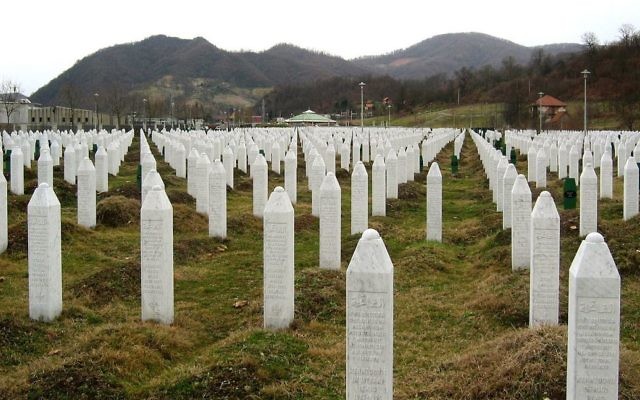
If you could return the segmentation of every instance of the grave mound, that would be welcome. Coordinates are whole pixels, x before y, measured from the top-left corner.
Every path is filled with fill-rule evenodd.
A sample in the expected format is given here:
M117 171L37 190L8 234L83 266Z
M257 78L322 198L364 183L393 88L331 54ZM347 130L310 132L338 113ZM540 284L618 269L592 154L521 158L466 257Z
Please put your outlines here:
M113 227L127 226L126 225L139 223L140 215L140 201L118 195L108 197L97 203L96 208L96 215L98 223Z

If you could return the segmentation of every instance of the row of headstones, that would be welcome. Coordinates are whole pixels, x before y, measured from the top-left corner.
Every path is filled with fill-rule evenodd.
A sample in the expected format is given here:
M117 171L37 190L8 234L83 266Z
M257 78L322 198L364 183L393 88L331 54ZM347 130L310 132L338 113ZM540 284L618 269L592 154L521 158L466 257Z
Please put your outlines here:
M88 228L96 226L96 192L103 192L108 190L108 179L104 161L99 150L96 154L96 169L87 154L78 165L74 159L64 161L65 171L72 170L74 175L73 183L77 180L77 217L78 224ZM51 156L51 147L58 143L55 139L50 148L47 134L41 135L37 132L32 135L37 136L39 155L37 164L38 186L45 184L50 188L54 189L53 178L53 166L60 162ZM12 146L11 150L10 161L12 165L10 169L10 184L11 193L18 195L24 194L24 167L22 146L16 143L20 142L17 138L4 137L4 146ZM0 176L0 254L7 249L8 241L8 199L7 182L2 172ZM120 132L113 136L121 136L123 145L129 147L131 135ZM31 156L29 152L24 159L29 160ZM31 169L31 160L27 166Z
M589 393L598 393L600 399L617 399L618 387L620 306L620 277L608 247L594 227L580 246L570 268L567 376L567 399L586 399ZM492 189L495 194L499 186L503 188L496 196L496 203L500 198L502 205L510 204L510 208L503 209L503 227L512 229L512 266L514 270L530 268L529 327L533 328L544 325L557 325L559 312L560 218L550 192L542 191L531 211L531 191L524 175L518 175L512 163L504 167L505 157L497 154L495 148L478 134L472 131L472 136L489 177L496 182ZM496 162L487 162L492 157L500 157L501 168L492 169Z
M62 274L61 251L61 206L53 187L47 182L40 182L29 201L27 209L28 241L29 314L31 319L49 321L53 320L62 312ZM78 185L78 224L90 228L95 226L96 216L96 184L95 169L89 158L85 157L77 171ZM4 200L0 204L6 216L6 183L2 174L0 178L0 199ZM121 140L125 143L129 143L133 133L121 133Z

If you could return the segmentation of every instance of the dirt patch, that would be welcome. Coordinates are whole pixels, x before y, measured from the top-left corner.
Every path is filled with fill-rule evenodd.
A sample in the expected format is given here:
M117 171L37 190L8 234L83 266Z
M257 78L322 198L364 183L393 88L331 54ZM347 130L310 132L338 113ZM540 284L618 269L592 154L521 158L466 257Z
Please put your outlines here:
M139 201L141 198L141 193L136 181L126 182L109 192L107 193L112 193L118 196L121 196Z
M45 347L45 334L41 327L36 323L32 321L25 322L15 317L3 317L0 321L0 366L8 366L17 365L23 362L24 357L42 352Z
M339 169L336 169L335 175L337 179L348 179L351 177L350 172L341 168L337 168Z
M566 326L532 330L522 329L499 337L435 367L424 381L428 382L428 388L418 394L418 398L449 399L541 399L545 398L558 399L566 397Z
M576 209L569 209L567 210L558 210L560 217L560 231L561 237L565 237L569 235L577 235L579 231L579 211Z
M176 263L183 264L203 256L211 257L219 253L227 251L227 246L228 240L224 240L208 237L191 237L187 238L174 239L174 259Z
M172 386L161 390L157 393L149 397L152 399L210 399L233 400L258 399L263 382L256 377L256 367L252 365L238 365L236 366L216 366L201 374L187 378L178 382Z
M166 193L172 205L179 204L188 204L195 208L195 199L184 190L180 189L175 189L166 189Z
M86 359L80 359L63 365L58 368L47 371L40 371L30 375L29 380L28 398L33 399L45 398L50 399L101 399L118 400L127 398L124 388L113 379L104 366L94 360Z
M345 312L346 280L345 273L341 271L331 271L321 270L314 268L304 269L299 275L298 273L295 285L296 289L295 316L306 322L314 320L325 321L335 321L335 323L344 323L345 319Z
M141 293L140 284L140 265L139 261L133 261L128 263L104 269L74 284L70 289L75 296L86 296L91 304L97 306L102 306L112 302L114 300L130 300L140 298Z
M173 204L173 218L174 232L187 233L187 232L198 233L208 232L208 216L195 212L195 206L177 203L178 204Z
M628 276L640 276L640 243L637 241L640 236L640 215L625 221L620 219L611 221L600 221L600 231L604 236L620 273L623 277Z
M22 219L8 226L8 243L7 252L10 254L18 254L22 253L26 256L28 249L28 227L26 219Z
M54 191L60 203L62 208L73 207L77 207L77 190L76 186L69 183L63 179L58 178L54 178Z
M294 227L295 232L297 233L306 231L310 232L314 232L319 231L319 218L315 217L310 214L303 214L295 216Z
M111 227L119 227L139 223L140 215L140 201L117 195L108 197L98 202L96 206L96 215L98 223Z
M426 201L426 187L420 183L415 181L411 181L406 183L398 185L398 195L399 199L414 200L420 199Z
M527 326L529 318L529 311L528 307L529 299L529 287L528 280L520 274L515 274L508 272L501 273L494 271L490 271L485 278L480 280L477 284L476 295L465 306L483 313L488 317L505 326L514 327L523 327Z

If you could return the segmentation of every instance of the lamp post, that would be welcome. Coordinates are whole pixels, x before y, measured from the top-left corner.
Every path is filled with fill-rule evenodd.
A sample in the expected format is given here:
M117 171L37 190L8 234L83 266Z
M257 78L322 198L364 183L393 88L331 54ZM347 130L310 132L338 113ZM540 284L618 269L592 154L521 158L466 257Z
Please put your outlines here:
M96 93L94 93L95 105L94 127L94 131L95 129L97 132L98 113L98 99L99 95L96 91Z
M175 103L171 97L171 130L175 129L174 128L174 109Z
M387 127L390 127L390 121L391 111L392 105L390 104L388 104L388 123Z
M581 73L584 77L584 118L583 125L584 133L586 136L587 130L587 80L588 76L591 72L586 69L581 72Z
M361 132L363 132L364 122L364 94L363 96L364 90L364 86L366 86L367 85L363 82L360 82L359 84L361 91Z
M541 107L542 107L541 99L544 94L543 92L539 92L538 94L539 98L538 103L539 121L539 135L542 131L542 111Z
M147 114L146 109L147 99L145 98L143 98L143 130L144 134L146 134L145 130L146 132L146 120Z

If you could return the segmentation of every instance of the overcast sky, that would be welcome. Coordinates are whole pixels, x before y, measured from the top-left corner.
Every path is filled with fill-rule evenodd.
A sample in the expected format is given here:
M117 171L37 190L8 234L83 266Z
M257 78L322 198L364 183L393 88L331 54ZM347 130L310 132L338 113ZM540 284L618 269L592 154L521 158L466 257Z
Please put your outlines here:
M371 1L339 0L307 1L284 0L258 1L239 0L223 1L205 1L183 0L167 2L161 1L112 0L99 2L66 0L5 1L0 8L3 34L0 38L0 80L9 79L19 82L24 93L30 94L69 68L78 60L102 48L121 43L138 41L155 34L163 34L185 38L202 36L218 47L228 50L265 50L277 43L284 42L349 58L365 55L379 54L406 47L438 34L457 32L482 32L529 46L561 42L581 42L582 33L592 31L603 42L616 40L620 25L627 24L640 28L640 0L612 0L596 2L589 0L531 1L505 0L441 1L421 0Z

